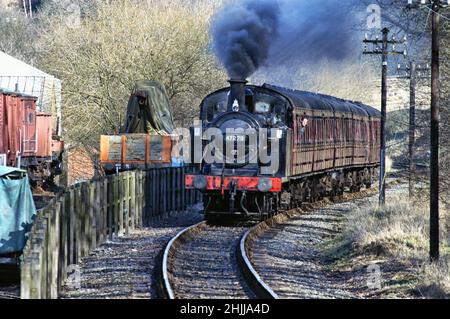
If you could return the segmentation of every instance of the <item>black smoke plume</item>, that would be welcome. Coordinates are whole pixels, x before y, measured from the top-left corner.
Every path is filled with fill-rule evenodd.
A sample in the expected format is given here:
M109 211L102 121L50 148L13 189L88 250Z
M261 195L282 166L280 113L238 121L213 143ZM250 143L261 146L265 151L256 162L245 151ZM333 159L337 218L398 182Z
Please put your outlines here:
M218 13L215 17L212 29L214 50L221 61L224 65L230 77L242 79L246 78L255 72L268 58L270 46L276 38L279 26L280 9L277 1L246 0L231 4Z
M356 0L345 1L339 0L238 0L228 5L215 15L212 26L213 47L216 54L226 69L230 77L236 78L247 78L260 68L269 68L273 67L315 63L322 59L335 60L342 60L354 54L359 47L353 28L357 23L358 15L352 10L352 6Z

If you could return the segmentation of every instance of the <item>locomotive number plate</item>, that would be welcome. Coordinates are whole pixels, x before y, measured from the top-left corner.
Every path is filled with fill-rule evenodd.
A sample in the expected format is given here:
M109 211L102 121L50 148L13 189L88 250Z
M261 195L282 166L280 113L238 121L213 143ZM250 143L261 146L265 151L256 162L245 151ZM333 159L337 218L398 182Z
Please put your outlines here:
M245 142L246 139L245 136L241 135L227 135L226 137L226 141L229 142Z

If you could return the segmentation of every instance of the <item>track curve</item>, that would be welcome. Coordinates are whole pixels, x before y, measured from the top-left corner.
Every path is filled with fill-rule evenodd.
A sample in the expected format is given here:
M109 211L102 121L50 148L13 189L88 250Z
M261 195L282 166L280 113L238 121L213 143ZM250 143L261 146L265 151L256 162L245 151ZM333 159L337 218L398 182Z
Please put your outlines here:
M249 231L249 227L239 226L212 226L202 222L184 229L171 239L164 250L161 263L162 296L169 299L188 298L231 298L235 299L276 298L276 294L258 278L258 274L254 270L247 255L245 248L245 242Z
M248 249L248 241L250 234L254 232L257 226L250 229L242 236L238 248L238 260L240 264L242 272L247 281L254 291L258 298L267 299L279 299L279 297L266 282L262 279L258 273L254 268L247 253Z

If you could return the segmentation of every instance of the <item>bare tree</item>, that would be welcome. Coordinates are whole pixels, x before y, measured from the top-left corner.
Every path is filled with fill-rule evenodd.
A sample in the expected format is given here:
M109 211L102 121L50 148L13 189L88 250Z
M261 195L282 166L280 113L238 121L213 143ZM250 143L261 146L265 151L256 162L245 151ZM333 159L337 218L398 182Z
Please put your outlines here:
M208 34L209 20L213 11L209 5L187 4L180 0L127 1L121 0L110 3L102 2L98 3L94 14L83 17L77 25L65 24L63 15L48 19L49 29L41 35L40 62L48 71L60 77L63 81L63 113L66 138L73 143L82 142L89 145L98 145L99 134L117 134L124 118L128 98L136 80L145 79L157 80L165 84L173 107L174 117L179 124L187 126L198 113L198 104L205 94L223 84L225 78L208 49L209 41Z

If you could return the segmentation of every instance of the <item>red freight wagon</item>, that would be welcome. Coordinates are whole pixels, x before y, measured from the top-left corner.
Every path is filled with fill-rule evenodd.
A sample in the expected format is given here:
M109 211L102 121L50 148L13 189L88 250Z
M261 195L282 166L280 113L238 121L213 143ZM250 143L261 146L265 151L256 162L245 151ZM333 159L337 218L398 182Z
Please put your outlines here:
M62 141L57 138L53 138L52 119L52 114L37 112L36 105L37 98L32 96L10 91L0 89L0 165L15 166L19 166L24 169L27 169L33 186L43 186L51 182L54 176L60 174L61 157L64 145Z

